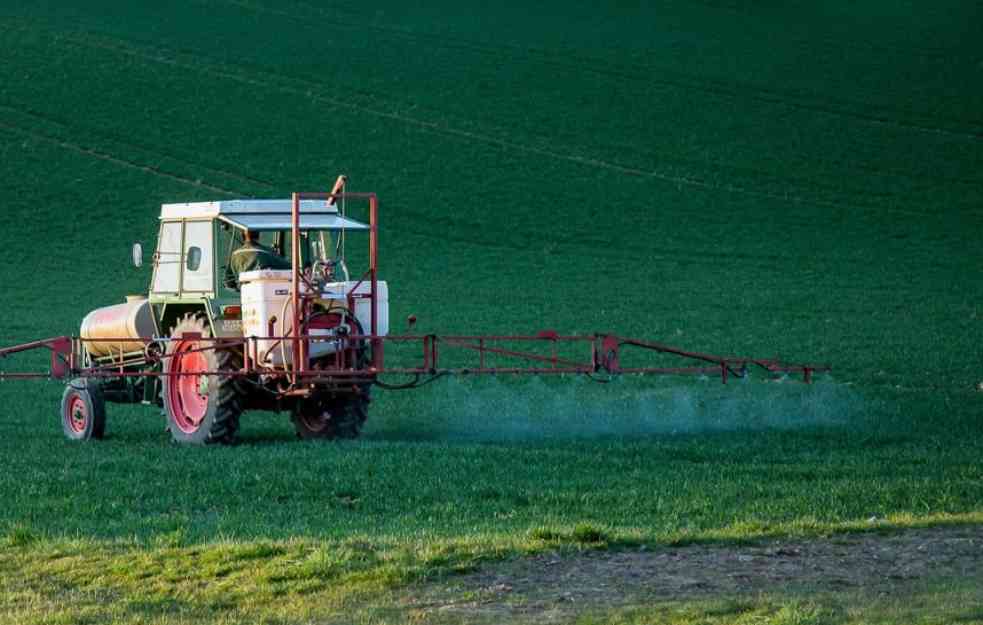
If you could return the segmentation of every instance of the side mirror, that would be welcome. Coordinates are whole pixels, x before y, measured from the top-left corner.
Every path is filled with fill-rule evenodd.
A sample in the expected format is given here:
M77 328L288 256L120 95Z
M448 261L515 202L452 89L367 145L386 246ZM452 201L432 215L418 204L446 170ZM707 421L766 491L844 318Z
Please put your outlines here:
M138 268L142 267L143 263L143 251L141 243L137 242L133 244L132 251L132 261L134 266Z

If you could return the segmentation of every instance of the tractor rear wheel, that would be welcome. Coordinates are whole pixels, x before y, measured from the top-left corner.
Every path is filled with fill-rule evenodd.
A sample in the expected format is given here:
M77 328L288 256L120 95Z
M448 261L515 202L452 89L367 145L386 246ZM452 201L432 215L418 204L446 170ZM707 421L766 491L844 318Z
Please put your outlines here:
M362 427L367 418L369 398L363 394L356 395L337 396L327 400L319 399L309 399L298 402L293 409L291 416L298 438L308 440L356 439L359 435Z
M188 313L172 328L163 366L163 403L169 429L175 442L191 444L228 444L234 442L242 410L242 398L237 377L218 374L239 372L242 364L242 355L236 349L214 349L211 341L200 341L193 337L183 340L186 335L197 334L206 339L212 335L203 318Z
M99 439L103 438L105 426L105 403L99 382L90 378L79 378L73 380L66 386L61 403L61 419L64 433L70 440L78 440Z
M354 386L353 393L337 395L331 397L317 396L299 401L293 408L291 418L298 437L307 440L356 439L367 419L371 382L361 382ZM345 360L347 366L359 370L365 369L369 362L367 348L362 340L348 348ZM309 321L309 328L313 330L332 329L340 325L344 319L340 314L332 312L318 312ZM347 319L353 334L360 335L364 333L357 319L350 316ZM322 358L329 370L334 361L334 355L328 355Z

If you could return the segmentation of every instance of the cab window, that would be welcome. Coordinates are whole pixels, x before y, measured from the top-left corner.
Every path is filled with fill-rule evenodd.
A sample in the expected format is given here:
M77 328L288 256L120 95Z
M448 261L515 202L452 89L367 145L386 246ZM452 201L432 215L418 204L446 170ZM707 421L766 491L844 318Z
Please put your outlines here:
M179 222L163 222L159 234L157 251L155 255L153 286L152 290L156 293L177 293L179 289L180 274L182 263L181 255L182 231L183 224Z
M189 221L185 223L184 244L184 250L182 267L184 272L183 279L183 292L210 292L213 288L212 224L210 221Z

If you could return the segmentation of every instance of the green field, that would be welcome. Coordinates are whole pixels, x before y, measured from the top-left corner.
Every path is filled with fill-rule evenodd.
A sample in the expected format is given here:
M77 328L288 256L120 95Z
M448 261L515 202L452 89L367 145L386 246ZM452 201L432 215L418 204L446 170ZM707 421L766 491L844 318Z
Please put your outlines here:
M521 555L737 541L926 525L983 523L983 173L983 11L970 2L754 3L674 0L600 8L591 3L430 4L225 0L178 3L0 3L0 248L5 252L0 346L74 332L86 312L148 289L150 273L128 262L132 241L152 247L160 203L240 197L282 197L296 190L322 190L346 172L352 190L377 192L381 200L380 276L389 282L392 320L416 313L419 333L615 332L703 351L832 363L833 373L812 385L627 378L602 386L586 380L449 379L412 392L377 393L364 437L353 444L297 443L286 415L247 415L235 448L185 448L172 444L156 409L110 405L106 441L79 445L63 440L57 412L62 386L53 382L0 382L0 623L429 622L453 617L405 609L407 596ZM735 613L715 599L581 613L581 622L983 622L979 572L955 579L929 579L908 612L854 595L762 596Z

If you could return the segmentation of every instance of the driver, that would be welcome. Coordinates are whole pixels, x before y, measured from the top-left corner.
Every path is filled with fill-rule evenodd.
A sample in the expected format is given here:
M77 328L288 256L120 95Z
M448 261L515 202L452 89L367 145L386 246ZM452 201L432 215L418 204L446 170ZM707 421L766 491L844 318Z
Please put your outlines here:
M257 231L246 230L244 234L244 242L239 248L233 251L226 276L226 283L231 287L238 288L238 276L243 272L264 269L274 269L279 270L292 269L292 263L278 254L271 248L263 245L259 242Z

